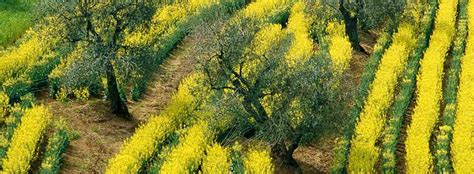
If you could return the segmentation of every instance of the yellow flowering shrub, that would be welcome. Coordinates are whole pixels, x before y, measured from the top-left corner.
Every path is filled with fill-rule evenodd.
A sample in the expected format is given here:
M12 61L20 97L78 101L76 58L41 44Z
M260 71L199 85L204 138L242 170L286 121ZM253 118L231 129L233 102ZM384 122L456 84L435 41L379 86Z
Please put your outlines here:
M90 96L90 95L89 91L87 87L81 87L83 88L75 89L74 88L73 93L76 98L78 101L82 101L83 102L88 100Z
M214 4L218 3L223 0L188 0L187 5L188 8L192 10L199 10L203 8L204 7L209 7L213 5Z
M152 18L151 28L145 29L140 29L130 33L130 34L125 37L125 44L133 46L142 46L150 44L156 41L157 38L161 36L167 32L173 32L176 28L176 24L180 21L187 18L185 17L189 14L183 4L177 3L171 5L167 5L161 8L159 8Z
M10 147L7 152L6 156L3 160L3 172L8 173L27 173L30 167L30 161L34 158L38 143L43 134L48 126L51 119L52 115L49 111L45 106L35 106L31 109L27 109L24 115L21 119L20 125L16 128L11 141Z
M125 141L121 149L113 158L109 160L106 172L111 174L120 173L137 173L141 167L144 161L151 157L153 153L156 149L156 145L160 143L182 123L192 114L196 108L194 102L194 98L191 92L191 88L195 86L197 81L199 81L204 75L196 73L190 76L181 82L178 92L174 95L166 109L158 116L151 117L147 123L139 127L134 134L134 135Z
M380 149L374 145L375 143L380 136L385 118L385 112L390 105L393 99L393 94L396 87L398 78L403 71L410 53L414 48L416 40L414 35L415 29L408 24L402 24L394 35L392 44L384 54L371 86L370 91L356 126L355 135L352 140L352 145L350 150L349 163L349 171L358 172L372 172L375 164L378 158Z
M279 14L283 11L289 8L292 2L292 0L257 0L253 2L246 6L246 8L241 11L240 11L238 15L247 18L255 19L263 21L270 21L275 20L271 18L274 17L278 18L278 14Z
M310 35L310 31L311 23L308 19L312 19L305 13L305 3L301 1L296 3L295 3L291 9L291 13L288 20L288 32L292 34L294 38L293 43L291 47L286 56L286 61L290 68L294 68L295 64L298 62L303 62L308 60L312 56L313 52L313 42Z
M33 65L36 60L38 60L45 50L46 48L41 45L41 41L39 37L34 37L29 40L23 43L16 49L0 57L0 84L4 82L7 79L14 76L19 71L23 70L32 65ZM33 32L32 30L28 32Z
M7 110L9 106L9 98L5 93L1 92L0 93L0 118L2 121L0 122L3 122L3 120L7 113Z
M268 150L261 150L251 149L246 155L244 158L244 164L246 173L251 174L270 174L274 172L274 169L272 163L272 159Z
M69 94L69 90L65 88L63 88L59 89L59 90L55 96L57 101L64 103L68 102L69 100L68 96Z
M330 58L331 58L333 64L333 68L337 72L342 74L345 70L349 68L350 61L352 57L352 49L351 44L348 37L345 32L345 26L343 22L329 22L326 29L329 38L328 41Z
M230 159L230 154L228 150L224 147L223 147L218 144L213 144L212 146L208 146L206 150L206 157L204 157L202 165L202 170L204 174L226 174L230 173L231 162Z
M474 173L474 162L473 158L474 152L474 119L473 115L474 111L474 88L473 90L474 82L474 20L474 1L468 1L468 26L469 30L467 39L466 52L465 56L461 60L461 69L459 89L457 96L457 109L456 118L454 126L453 138L451 146L451 151L454 171L457 173Z
M37 62L42 60L42 56L46 53L51 51L51 47L59 41L59 37L43 37L49 33L53 33L58 30L63 26L59 25L55 27L41 27L35 31L31 29L27 31L25 35L30 36L27 40L21 43L20 45L9 52L4 54L0 58L0 85L10 78L15 78L23 74L27 70L31 68L32 66L37 65ZM56 19L53 17L48 17L43 20L48 21L53 21Z
M191 173L199 168L201 160L204 155L205 149L208 143L210 135L209 129L207 124L203 121L191 127L188 131L186 136L182 138L182 140L170 153L167 157L161 168L160 173L165 173L169 174L174 173L178 174L185 173Z
M430 39L429 47L426 51L420 63L420 70L417 77L417 92L416 105L413 112L411 123L407 129L407 138L405 142L406 147L406 164L408 173L430 173L433 168L433 162L430 150L430 138L435 125L438 119L440 108L440 103L442 92L443 67L446 54L450 48L452 40L454 36L458 0L440 0L439 7L437 12L433 34Z

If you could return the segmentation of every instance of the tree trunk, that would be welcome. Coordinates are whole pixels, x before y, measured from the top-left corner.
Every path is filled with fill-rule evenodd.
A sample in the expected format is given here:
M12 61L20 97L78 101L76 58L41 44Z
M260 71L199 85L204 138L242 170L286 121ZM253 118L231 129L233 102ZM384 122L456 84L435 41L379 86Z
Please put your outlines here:
M339 9L343 16L345 24L345 30L347 35L348 35L351 45L354 50L360 51L366 53L366 51L360 45L359 37L358 32L358 20L357 15L353 16L351 14L344 6L344 0L340 0L339 7Z
M289 167L290 167L296 170L301 170L299 169L299 165L297 162L293 157L293 154L294 152L297 148L299 144L300 143L296 142L293 143L287 148L283 140L272 147L272 152L278 159L282 160L284 166Z
M108 60L106 67L107 85L108 95L107 99L111 102L110 109L113 114L116 114L124 117L127 119L131 119L128 109L124 101L121 99L116 79L114 72L114 69L112 63Z

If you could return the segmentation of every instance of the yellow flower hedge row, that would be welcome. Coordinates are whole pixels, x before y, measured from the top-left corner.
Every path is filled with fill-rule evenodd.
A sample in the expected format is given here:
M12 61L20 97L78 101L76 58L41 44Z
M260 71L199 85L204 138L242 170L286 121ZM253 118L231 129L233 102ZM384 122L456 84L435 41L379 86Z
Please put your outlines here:
M438 119L440 108L440 103L442 91L443 66L446 55L451 45L455 30L455 23L458 0L440 0L433 33L431 37L429 46L420 64L420 71L417 77L417 92L416 105L413 112L411 123L407 130L407 138L405 143L406 155L406 164L408 173L430 173L433 169L433 163L430 151L430 139L434 127Z
M264 149L259 150L255 149L251 149L246 155L244 158L244 160L245 172L251 174L269 174L273 173L274 169L272 163L272 159L268 150Z
M15 78L22 74L26 70L33 66L39 61L41 60L41 56L51 50L51 46L55 45L59 40L58 38L50 37L45 38L43 36L49 33L53 33L61 27L60 25L54 28L52 27L43 27L35 31L31 29L27 31L25 35L30 37L16 48L9 52L4 54L0 58L0 85L10 78ZM55 18L53 17L47 17L43 20L47 21L54 22Z
M359 117L359 120L356 126L355 134L352 140L349 159L349 171L356 172L372 172L379 155L380 149L374 145L376 140L380 137L385 120L385 113L387 109L391 104L395 87L396 87L398 78L403 71L410 53L413 49L416 41L415 36L415 29L408 24L402 24L394 35L392 44L387 50L383 56L373 82L370 88L370 92L368 96L363 109Z
M178 92L174 95L170 103L164 111L158 116L151 117L148 122L137 129L133 136L126 140L118 154L117 154L111 159L109 161L106 172L111 174L122 173L137 173L141 167L144 161L151 157L153 153L156 149L156 145L162 142L166 137L168 135L177 129L188 117L194 113L197 106L195 104L195 99L191 93L191 89L203 78L202 74L193 74L181 82Z
M27 173L30 167L30 163L35 157L35 152L37 148L37 145L40 139L43 135L51 119L52 115L49 111L45 106L35 106L31 109L27 109L24 115L21 119L20 125L16 128L11 141L10 147L6 153L6 157L3 161L3 172L8 173Z
M202 170L204 174L226 174L230 173L231 165L230 153L229 150L224 147L220 146L220 145L216 143L212 145L207 147L206 151L206 155L203 160L202 166Z
M165 160L159 173L192 173L198 169L200 165L205 152L206 146L207 146L212 135L207 123L202 121L189 128L189 129L185 137L183 137L179 144L174 148L172 150Z
M341 74L348 68L349 68L350 61L352 57L352 49L351 44L348 37L345 32L345 26L343 22L329 22L326 29L329 38L328 41L329 48L329 52L333 65L333 69L337 72Z
M348 159L348 154L350 146L350 142L353 133L355 129L357 119L360 114L369 91L370 85L375 77L376 71L381 59L387 48L391 45L392 41L392 36L394 31L398 24L399 23L393 23L386 28L382 35L378 38L377 43L374 47L374 50L364 68L363 74L362 74L359 86L357 88L356 95L354 99L354 104L351 109L348 116L349 118L349 123L344 128L344 133L343 137L336 140L336 144L334 150L334 157L330 169L332 173L339 173L343 172L346 168L347 163Z
M147 29L142 28L135 31L126 36L125 40L125 44L132 46L141 46L148 45L155 41L164 34L168 32L169 33L173 33L177 28L177 23L187 18L190 13L186 8L186 4L177 3L175 4L167 5L163 7L159 8L152 18L151 27Z
M312 56L313 52L313 42L310 35L310 31L311 23L310 18L305 11L305 3L301 1L296 3L295 3L291 9L290 14L288 21L287 30L294 37L292 45L289 50L286 56L286 62L290 68L294 68L297 63L306 61Z
M42 45L43 43L39 37L33 37L23 43L17 48L10 52L0 57L0 65L2 65L0 68L0 85L4 82L9 78L13 77L20 71L25 69L29 66L33 65L48 48L48 47ZM27 32L31 33L34 32L30 30Z
M285 16L283 12L290 7L294 0L257 0L247 5L247 7L238 14L240 17L254 19L259 20L262 22L267 22L278 21ZM270 18L268 17L271 16Z
M460 80L457 104L457 110L452 143L451 148L453 165L455 173L473 173L474 171L474 119L474 88L473 90L474 82L474 1L468 1L468 35L465 55L461 61L461 69Z
M416 47L408 59L406 67L404 71L399 79L399 83L397 89L397 93L394 98L393 104L387 112L387 118L383 135L381 154L381 168L383 173L394 173L398 172L397 163L399 160L397 156L397 146L400 139L401 129L405 120L404 119L414 94L416 83L416 78L419 68L419 62L428 46L429 39L432 31L432 26L434 23L435 14L437 9L437 0L431 0L431 2L427 4L423 4L424 8L414 8L413 10L409 10L415 17L419 14L424 14L416 18L418 31ZM416 6L420 6L422 4L415 4Z

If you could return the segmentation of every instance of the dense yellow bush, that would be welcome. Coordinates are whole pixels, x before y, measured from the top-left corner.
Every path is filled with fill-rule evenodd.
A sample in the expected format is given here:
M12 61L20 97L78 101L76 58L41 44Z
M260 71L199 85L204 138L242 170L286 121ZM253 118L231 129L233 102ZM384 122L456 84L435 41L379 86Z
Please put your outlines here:
M245 9L239 12L239 15L245 18L250 18L265 21L272 20L267 18L270 16L274 16L276 15L285 9L289 8L292 2L292 0L256 0L248 5Z
M125 41L126 45L137 46L142 46L151 44L161 37L163 35L167 33L173 33L177 28L177 23L181 21L186 19L186 18L189 13L186 9L184 4L178 3L169 5L159 8L152 18L151 28L146 29L142 28L133 32L126 36Z
M451 147L453 166L456 173L474 173L474 162L473 158L474 152L474 119L473 115L474 111L474 88L473 90L474 82L474 10L474 1L468 1L468 26L469 30L467 39L466 54L462 59L459 89L457 97L457 113L454 128L453 138Z
M393 43L387 50L383 56L380 64L370 88L370 92L365 103L363 110L360 115L356 126L355 135L352 141L349 160L349 171L358 172L372 172L379 155L380 149L375 146L375 142L380 136L384 125L385 117L385 112L390 105L393 99L393 95L397 82L398 78L403 71L410 53L414 48L416 40L414 33L415 29L408 24L402 24L399 28L397 33L393 37Z
M218 144L213 144L212 146L208 146L206 150L206 156L203 160L202 166L202 170L204 174L226 174L230 173L231 165L230 156L229 152L226 148L221 146Z
M8 173L27 173L30 167L30 163L35 156L35 152L37 148L37 144L48 126L51 119L52 115L46 107L42 106L35 106L31 109L27 109L24 115L21 119L20 125L16 128L11 141L10 147L7 152L6 157L3 161L3 172Z
M159 173L165 173L169 174L173 173L177 174L186 173L192 173L198 169L205 151L206 146L208 145L209 139L211 137L209 129L207 123L203 122L199 122L188 130L187 135L181 139L180 143L174 148L172 150L165 160Z
M78 89L75 89L72 91L74 95L76 98L76 100L81 101L83 102L88 100L90 96L90 95L89 91L87 87L82 87Z
M457 0L441 0L439 6L436 16L435 24L433 33L431 37L429 47L426 51L420 63L420 70L417 77L417 84L416 105L413 112L411 123L407 130L407 138L405 143L406 147L406 164L408 173L431 173L433 168L433 162L430 150L430 139L434 127L438 119L440 108L440 102L442 95L442 85L444 61L447 53L451 45L455 30L456 11L458 2Z
M23 43L17 48L10 52L0 57L0 85L7 79L13 77L17 73L22 70L27 69L27 67L32 66L40 58L42 54L46 51L47 47L43 45L43 43L39 37L33 37ZM31 33L34 31L27 31Z
M345 32L345 27L343 22L329 22L326 29L329 39L328 43L329 47L329 52L333 65L333 69L340 74L341 74L348 68L349 68L350 61L352 57L352 49L351 44L348 37Z
M288 32L292 34L294 38L292 45L286 57L286 61L290 68L294 68L296 63L306 61L312 56L313 52L313 42L311 38L310 33L311 21L308 19L312 19L305 13L305 3L301 1L296 3L295 3L291 9L291 13L288 22Z
M246 155L244 159L244 164L246 173L253 174L269 174L273 173L274 169L272 163L272 159L268 150L261 150L251 149Z

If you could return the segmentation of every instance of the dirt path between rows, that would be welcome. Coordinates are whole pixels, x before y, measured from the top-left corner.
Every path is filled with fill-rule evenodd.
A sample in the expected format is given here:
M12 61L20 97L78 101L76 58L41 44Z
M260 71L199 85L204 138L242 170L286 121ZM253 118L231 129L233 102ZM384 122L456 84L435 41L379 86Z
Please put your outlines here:
M159 114L168 104L172 96L177 90L180 81L192 72L197 62L197 60L191 53L194 44L198 41L191 35L184 40L172 54L168 59L164 61L159 70L155 72L152 79L140 101L130 103L129 108L130 112L138 121L143 122L150 116Z

